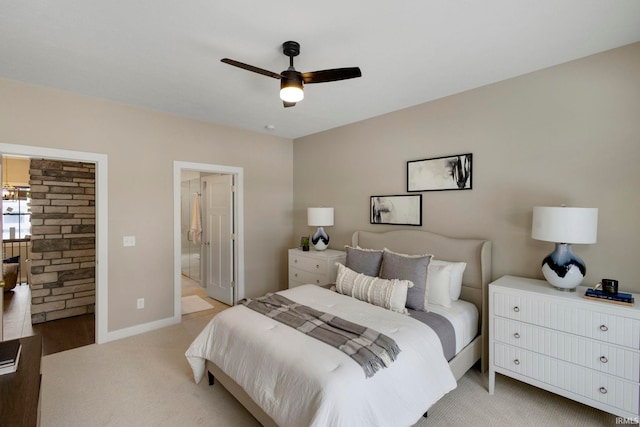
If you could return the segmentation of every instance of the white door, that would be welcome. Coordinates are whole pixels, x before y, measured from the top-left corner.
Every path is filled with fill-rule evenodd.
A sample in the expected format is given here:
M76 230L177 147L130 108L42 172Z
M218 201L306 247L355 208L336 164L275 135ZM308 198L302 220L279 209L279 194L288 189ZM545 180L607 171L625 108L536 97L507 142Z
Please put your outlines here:
M205 219L203 226L203 238L205 266L205 274L206 292L210 297L232 306L234 302L234 267L235 263L234 252L233 175L222 175L210 175L202 178L203 191L203 211Z

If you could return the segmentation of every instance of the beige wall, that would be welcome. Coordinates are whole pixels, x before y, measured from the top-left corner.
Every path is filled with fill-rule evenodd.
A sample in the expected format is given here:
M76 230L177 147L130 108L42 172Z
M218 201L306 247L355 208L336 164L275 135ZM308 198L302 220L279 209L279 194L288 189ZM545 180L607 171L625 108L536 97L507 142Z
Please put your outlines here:
M253 133L110 102L22 84L0 79L0 142L5 143L107 154L109 170L108 194L109 260L108 330L113 331L171 317L173 312L173 161L180 161L244 167L245 259L245 294L251 298L286 286L286 250L292 238L292 140ZM137 245L133 248L121 246L124 235L135 235ZM145 298L145 310L136 310L136 298Z
M640 158L640 42L631 45L354 124L299 139L294 142L294 197L295 239L314 230L306 225L306 207L316 205L335 206L335 227L328 227L332 247L339 248L350 242L351 232L360 229L381 231L398 227L369 224L369 195L406 194L406 161L473 152L473 190L423 193L423 229L453 236L486 238L493 241L493 278L508 274L542 278L539 268L542 258L553 250L553 244L530 239L532 206L561 204L599 208L598 242L593 245L575 245L574 250L587 264L586 285L605 277L619 279L622 290L640 291Z
M245 175L245 275L247 297L286 287L286 248L298 243L299 236L314 231L306 225L306 207L313 205L335 206L335 226L328 228L333 248L348 243L352 232L358 229L383 230L397 227L369 225L369 196L406 193L406 161L469 152L474 154L473 191L423 192L423 229L455 236L485 237L493 241L493 277L512 274L541 278L538 265L554 245L530 239L531 207L538 205L568 205L600 208L598 244L576 246L575 251L587 262L589 283L604 277L619 278L622 289L640 292L640 273L636 256L640 251L640 119L640 42L636 44L362 122L296 140L291 141L71 94L0 79L0 142L107 154L109 163L109 332L173 316L173 160L243 167ZM136 235L136 248L122 248L122 235ZM145 297L145 310L136 310L136 298Z

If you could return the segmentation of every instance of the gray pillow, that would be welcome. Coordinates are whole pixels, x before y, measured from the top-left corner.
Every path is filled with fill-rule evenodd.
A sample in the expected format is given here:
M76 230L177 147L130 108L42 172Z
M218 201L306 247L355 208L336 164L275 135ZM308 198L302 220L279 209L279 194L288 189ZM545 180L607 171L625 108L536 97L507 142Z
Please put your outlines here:
M415 256L396 253L385 249L383 254L382 270L379 277L386 279L394 279L409 280L415 285L408 289L406 307L415 310L424 310L425 295L427 291L427 268L432 257L430 254L420 255Z
M358 273L361 273L368 276L377 277L379 274L383 256L383 251L379 250L371 250L346 246L346 267Z

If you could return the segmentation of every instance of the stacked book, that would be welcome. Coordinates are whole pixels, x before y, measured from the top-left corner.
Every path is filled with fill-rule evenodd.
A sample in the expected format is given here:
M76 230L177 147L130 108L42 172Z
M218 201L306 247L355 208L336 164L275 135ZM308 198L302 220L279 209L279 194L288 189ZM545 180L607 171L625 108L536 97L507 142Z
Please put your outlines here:
M609 294L605 293L598 289L594 290L595 289L588 288L585 293L585 298L601 300L607 302L615 303L625 305L630 305L630 306L634 304L634 296L630 293L625 293L619 292L616 294Z
M21 350L21 342L17 339L1 342L0 343L0 375L16 372L18 366Z

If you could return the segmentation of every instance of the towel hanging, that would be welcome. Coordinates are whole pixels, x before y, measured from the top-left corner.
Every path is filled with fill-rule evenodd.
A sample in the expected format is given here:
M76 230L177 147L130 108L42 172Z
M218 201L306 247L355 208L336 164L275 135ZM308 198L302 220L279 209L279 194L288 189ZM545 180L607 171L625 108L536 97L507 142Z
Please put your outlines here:
M200 212L199 200L200 196L197 192L194 197L193 204L191 219L191 223L190 228L188 234L188 240L192 241L196 243L200 242L202 233L201 219Z

